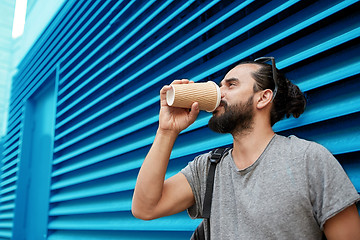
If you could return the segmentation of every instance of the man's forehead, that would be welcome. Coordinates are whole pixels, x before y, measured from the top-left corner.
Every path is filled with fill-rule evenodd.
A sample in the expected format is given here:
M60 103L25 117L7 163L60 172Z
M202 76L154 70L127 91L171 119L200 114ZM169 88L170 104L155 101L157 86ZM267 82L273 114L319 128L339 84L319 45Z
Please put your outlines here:
M253 79L251 74L259 69L259 66L256 64L241 64L236 66L232 69L225 75L224 80L229 79L237 79L240 81L243 79Z

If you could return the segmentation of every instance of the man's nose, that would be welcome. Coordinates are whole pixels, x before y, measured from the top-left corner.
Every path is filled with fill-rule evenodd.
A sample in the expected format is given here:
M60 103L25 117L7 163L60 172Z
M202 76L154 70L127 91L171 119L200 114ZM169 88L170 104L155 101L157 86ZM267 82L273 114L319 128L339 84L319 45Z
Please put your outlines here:
M225 96L225 91L224 86L221 86L220 88L220 92L221 98L224 98Z

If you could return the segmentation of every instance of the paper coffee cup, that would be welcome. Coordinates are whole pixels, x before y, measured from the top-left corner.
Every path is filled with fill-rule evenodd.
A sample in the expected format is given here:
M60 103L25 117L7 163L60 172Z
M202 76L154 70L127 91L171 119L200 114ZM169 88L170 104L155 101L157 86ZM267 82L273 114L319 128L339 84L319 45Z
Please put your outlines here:
M171 89L166 92L166 96L167 104L170 106L184 108L191 108L191 105L195 102L199 102L199 110L204 110L208 112L212 112L219 106L221 98L220 89L216 83L212 81L199 83L179 84L171 84Z

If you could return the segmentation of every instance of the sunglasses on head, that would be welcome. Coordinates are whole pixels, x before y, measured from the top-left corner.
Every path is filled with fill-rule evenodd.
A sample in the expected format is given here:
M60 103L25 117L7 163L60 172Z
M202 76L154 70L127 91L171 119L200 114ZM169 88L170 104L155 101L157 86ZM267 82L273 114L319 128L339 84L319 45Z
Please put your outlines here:
M277 69L276 71L275 58L273 57L260 57L256 59L253 61L261 63L266 63L270 61L271 61L273 79L275 86L274 90L273 91L273 96L271 102L274 99L278 90Z

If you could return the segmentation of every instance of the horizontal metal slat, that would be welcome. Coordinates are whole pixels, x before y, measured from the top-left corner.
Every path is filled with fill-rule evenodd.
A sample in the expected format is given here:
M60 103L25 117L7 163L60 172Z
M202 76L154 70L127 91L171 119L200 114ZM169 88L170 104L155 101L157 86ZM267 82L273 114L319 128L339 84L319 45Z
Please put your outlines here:
M134 189L136 178L134 177L130 179L122 179L122 181L117 181L105 183L99 183L99 181L95 182L91 185L81 186L73 186L70 188L66 188L59 190L54 194L50 198L50 203L54 203L76 199L86 198L90 197L103 195L121 192L130 190Z
M147 240L180 240L189 239L193 231L171 231L171 232L163 230L164 231L131 231L131 229L126 230L112 231L100 231L102 230L95 231L84 231L78 230L80 231L72 230L57 230L52 233L48 237L49 240L59 240L75 238L79 240L96 240L100 239L113 240L123 239L142 240L146 239Z
M358 192L359 194L360 192L360 173L359 175L360 169L360 163L358 162L353 162L350 164L345 164L347 165L342 164L343 167L346 173Z
M136 219L129 213L111 213L98 215L70 216L59 217L55 219L49 223L49 228L54 230L59 229L80 230L126 230L131 229L134 231L141 231L145 230L152 231L191 231L198 225L199 221L190 220L186 213L183 212L176 215L162 218L151 221L144 221Z
M0 199L0 203L2 204L6 202L13 201L15 200L15 195L7 195L9 196L4 196Z
M1 204L0 209L1 211L5 211L14 209L15 205L12 201L11 203L5 203L5 204L3 203Z
M5 221L7 219L12 219L14 217L14 213L12 212L6 212L8 213L4 212L0 214L0 219L1 221Z
M11 229L12 225L8 226L10 225L6 225L3 227L0 226L0 237L3 237L7 239L10 239L12 235Z
M132 191L129 191L126 198L122 195L117 194L113 194L100 197L96 196L89 199L84 199L69 201L61 202L56 204L51 208L49 212L49 216L55 217L56 216L71 215L96 213L109 212L129 211L131 209L132 195Z

